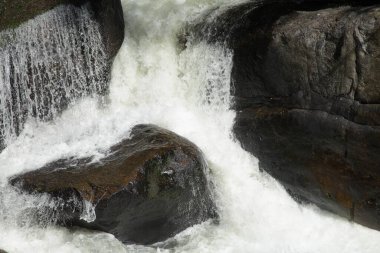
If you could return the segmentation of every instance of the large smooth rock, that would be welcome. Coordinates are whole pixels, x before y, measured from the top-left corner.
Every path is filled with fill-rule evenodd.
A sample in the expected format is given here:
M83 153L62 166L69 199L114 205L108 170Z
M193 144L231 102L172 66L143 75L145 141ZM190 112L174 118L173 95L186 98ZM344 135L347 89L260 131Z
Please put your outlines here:
M137 125L132 130L130 139L124 140L110 149L108 156L95 163L89 163L91 158L78 160L72 159L61 160L47 165L40 169L17 176L10 180L12 184L29 193L47 193L61 204L59 211L55 215L59 222L95 229L111 233L124 242L130 242L142 244L148 244L164 240L191 226L216 216L208 181L206 180L207 167L201 152L196 146L187 140L171 132L153 125ZM95 207L96 220L89 222L79 218L88 206L83 201L90 203Z
M259 158L261 167L283 184L292 196L299 200L310 202L371 228L380 229L380 52L380 5L364 6L365 2L356 6L337 6L329 8L321 3L310 4L305 0L303 4L274 3L250 9L242 15L236 15L236 9L230 11L227 20L235 20L234 26L230 26L228 42L234 51L233 90L237 115L234 132L244 148Z

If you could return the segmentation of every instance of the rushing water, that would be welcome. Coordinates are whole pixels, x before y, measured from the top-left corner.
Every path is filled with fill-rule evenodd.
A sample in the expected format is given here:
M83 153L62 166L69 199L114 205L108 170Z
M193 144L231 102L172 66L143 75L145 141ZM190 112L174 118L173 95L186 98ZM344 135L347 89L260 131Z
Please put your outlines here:
M377 252L380 247L380 233L351 223L311 206L300 206L289 197L281 186L264 173L259 172L256 159L242 149L231 134L235 113L230 110L230 76L233 53L220 44L212 45L189 38L185 51L179 47L177 36L183 26L200 18L208 10L213 9L214 16L239 1L217 0L123 0L126 25L126 39L114 63L110 91L110 104L105 108L99 108L96 101L90 98L84 99L69 108L60 117L49 123L30 120L26 123L24 131L0 155L0 180L4 188L0 200L0 247L13 252L246 252L270 253L349 252ZM166 242L149 247L133 245L122 245L113 236L103 233L58 228L53 226L41 227L31 224L25 214L28 207L51 204L45 199L21 196L6 187L6 178L19 172L37 168L45 163L64 156L86 156L90 154L101 156L107 148L128 134L130 128L137 123L153 123L171 130L191 140L202 149L213 172L212 179L216 186L216 200L220 215L220 224L206 223L192 227Z
M23 25L17 29L0 32L0 82L1 86L0 91L0 141L4 137L4 144L10 143L22 129L25 121L28 117L36 117L42 120L49 120L58 115L61 110L77 99L92 94L101 94L105 92L106 80L104 73L107 69L107 60L98 25L94 20L86 7L78 8L71 6L61 6Z

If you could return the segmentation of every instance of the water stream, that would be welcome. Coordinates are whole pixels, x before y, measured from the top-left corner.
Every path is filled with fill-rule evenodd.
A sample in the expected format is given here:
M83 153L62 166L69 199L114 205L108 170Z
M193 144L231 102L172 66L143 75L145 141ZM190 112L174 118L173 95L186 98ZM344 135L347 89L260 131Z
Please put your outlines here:
M70 6L60 6L22 25L16 29L11 29L0 32L0 82L1 86L0 91L0 148L12 142L23 129L23 125L27 118L34 117L44 121L53 119L69 105L78 99L93 94L105 94L107 77L104 73L108 67L107 60L98 25L94 20L87 7L78 8Z
M189 37L184 51L178 43L178 34L185 25L197 21L209 10L213 9L213 16L242 1L214 0L122 0L126 25L126 35L124 43L114 62L110 87L109 104L105 107L99 107L96 99L89 97L78 100L52 122L43 122L31 119L27 121L21 134L11 142L0 155L0 179L3 189L0 199L0 247L11 252L202 252L317 253L325 252L376 253L380 247L380 233L349 222L312 206L301 206L294 202L277 182L264 173L259 172L257 159L242 149L239 143L234 140L231 130L234 122L235 112L231 110L230 79L233 52L227 49L223 43L209 44ZM90 155L102 156L107 148L128 135L130 128L139 123L152 123L171 130L191 140L202 150L213 172L212 179L216 187L215 199L220 213L220 224L208 222L190 228L168 241L151 246L123 245L111 235L103 233L55 227L51 225L43 227L28 223L25 211L27 207L50 204L43 200L19 195L7 187L6 182L8 177L20 172L35 169L46 163L65 156L75 156L82 157Z

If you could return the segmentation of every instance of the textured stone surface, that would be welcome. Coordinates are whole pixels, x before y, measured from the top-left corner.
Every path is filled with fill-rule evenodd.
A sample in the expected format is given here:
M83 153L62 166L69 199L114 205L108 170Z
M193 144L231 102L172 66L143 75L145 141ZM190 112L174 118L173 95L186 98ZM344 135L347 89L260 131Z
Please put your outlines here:
M261 167L285 185L288 192L300 201L312 202L325 209L332 211L357 222L380 230L380 133L380 5L362 6L375 1L355 2L355 6L325 5L319 1L305 1L301 4L275 3L249 9L250 4L238 8L246 8L245 14L234 18L238 25L230 26L228 42L234 50L233 85L233 93L235 97L235 108L238 112L234 129L236 136L245 148L259 158ZM228 13L238 13L235 8ZM232 20L233 14L226 19Z
M67 224L78 225L111 233L124 242L130 242L148 244L164 240L189 227L216 216L209 186L206 177L207 168L202 155L196 146L185 139L171 132L152 125L139 125L132 128L131 139L127 139L112 147L108 156L95 163L90 163L91 158L78 160L72 159L61 160L50 164L41 169L23 174L11 179L11 183L30 193L47 193L65 204L56 216L59 221ZM96 219L90 223L79 219L85 207L80 200L84 200L95 206Z

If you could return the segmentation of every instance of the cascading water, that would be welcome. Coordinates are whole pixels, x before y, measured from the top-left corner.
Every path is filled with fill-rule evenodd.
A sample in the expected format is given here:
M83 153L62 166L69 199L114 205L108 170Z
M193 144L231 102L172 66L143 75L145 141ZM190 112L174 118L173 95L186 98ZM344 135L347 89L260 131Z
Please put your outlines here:
M43 123L27 121L23 133L0 154L0 177L5 193L1 196L0 247L13 252L230 252L356 252L377 252L380 247L380 233L348 222L311 206L306 207L296 204L276 182L268 176L259 172L256 159L243 150L233 138L231 132L235 114L230 108L229 84L233 53L222 44L212 45L189 37L185 51L179 47L177 36L183 26L200 18L205 11L214 9L214 16L239 1L215 0L123 0L126 24L126 39L114 63L110 91L110 104L105 108L98 108L95 99L85 99L72 106L53 122ZM212 179L216 188L216 200L220 215L220 224L207 223L192 227L168 241L149 247L122 244L108 234L48 226L44 228L33 225L18 224L26 207L35 206L45 202L21 196L6 187L6 178L21 171L35 169L50 161L66 156L86 156L90 154L101 156L107 148L128 134L129 129L137 123L153 123L169 129L189 139L202 149L213 172Z
M104 73L107 69L107 58L99 30L99 25L94 21L86 7L78 8L71 6L61 6L28 22L17 29L0 32L0 82L1 86L0 93L0 149L2 138L5 144L10 143L13 138L21 132L26 118L31 117L36 117L43 120L48 120L54 118L71 103L77 99L92 94L104 94L106 89L106 78Z

